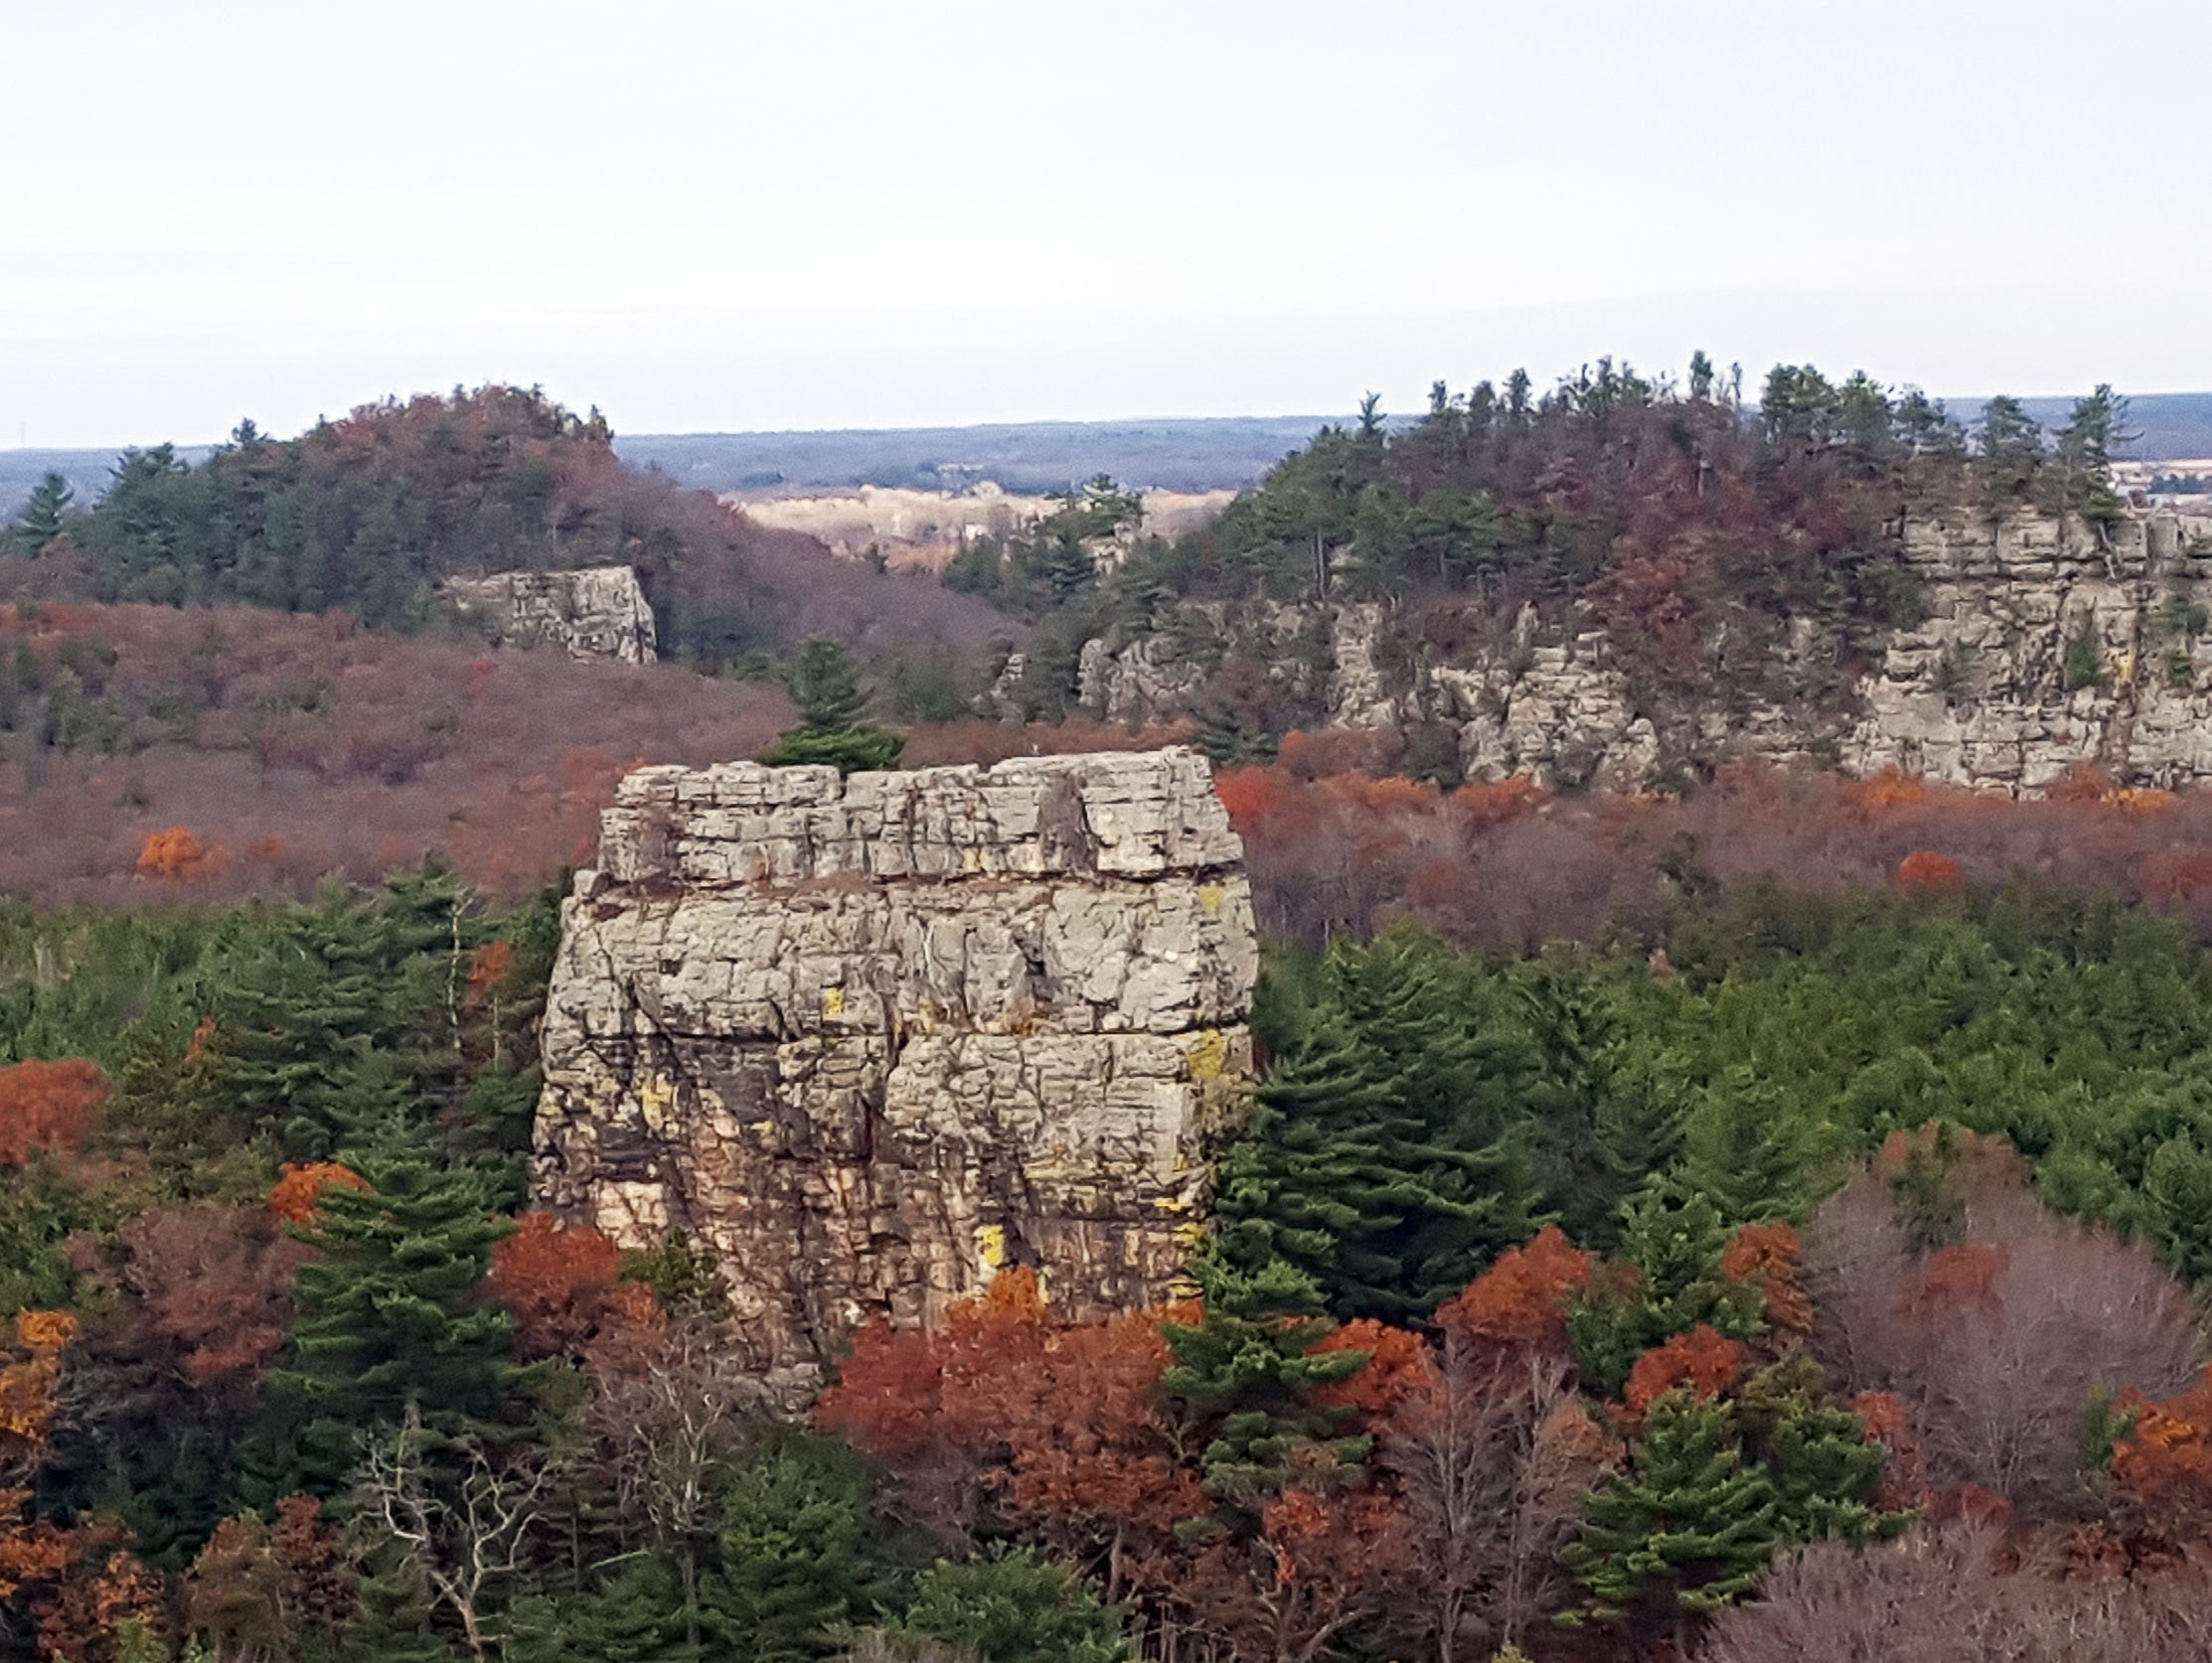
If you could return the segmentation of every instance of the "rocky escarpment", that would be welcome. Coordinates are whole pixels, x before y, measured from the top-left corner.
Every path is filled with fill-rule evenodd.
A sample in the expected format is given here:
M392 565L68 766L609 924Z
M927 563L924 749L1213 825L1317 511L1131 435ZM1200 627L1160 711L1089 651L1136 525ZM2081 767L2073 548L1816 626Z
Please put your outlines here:
M518 647L553 647L579 659L609 659L628 664L651 664L657 659L656 622L634 570L626 565L572 570L504 572L476 578L458 577L447 580L442 592L456 610L484 627L496 643Z
M1532 773L1552 784L1642 788L1673 773L1744 757L1869 772L1895 767L1957 784L2030 791L2091 763L2125 784L2171 786L2212 779L2212 520L2162 514L2128 517L2105 526L2026 513L1995 521L1971 509L1908 519L1895 532L1919 621L1861 649L1859 670L1838 681L1839 644L1812 619L1787 620L1755 684L1715 684L1701 700L1644 690L1587 609L1544 613L1529 605L1437 651L1398 611L1374 604L1229 609L1214 603L1185 605L1165 632L1085 649L1079 694L1088 711L1115 719L1200 713L1213 668L1233 657L1258 662L1304 719L1376 727L1436 722L1449 730L1469 778ZM1304 660L1271 647L1299 640L1321 645ZM1784 700L1759 688L1826 689Z
M840 777L832 768L652 768L628 776L604 819L599 868L579 874L568 902L546 1021L536 1179L542 1200L640 1246L680 1229L719 1260L750 1367L784 1389L801 1391L854 1326L873 1315L928 1321L1013 1262L1034 1266L1056 1305L1078 1315L1127 1308L1163 1297L1180 1273L1206 1197L1208 1144L1239 1111L1252 1066L1246 1019L1258 963L1240 851L1200 755L1176 749Z

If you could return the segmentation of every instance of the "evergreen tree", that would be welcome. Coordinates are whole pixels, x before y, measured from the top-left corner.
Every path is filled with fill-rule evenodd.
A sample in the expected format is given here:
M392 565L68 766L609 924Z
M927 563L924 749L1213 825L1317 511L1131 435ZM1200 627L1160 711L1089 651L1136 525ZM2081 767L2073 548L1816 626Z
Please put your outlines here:
M11 529L11 538L18 552L35 556L61 532L75 494L65 476L49 470L33 490Z
M891 768L903 747L902 738L865 720L868 697L852 656L834 642L816 639L801 646L784 677L785 686L801 710L801 725L785 731L759 760L774 766L831 765L846 774Z
M1831 1138L1830 1130L1811 1123L1799 1097L1756 1077L1749 1068L1738 1068L1703 1094L1682 1122L1682 1154L1664 1181L1677 1194L1707 1198L1726 1227L1800 1216L1811 1198L1814 1164Z
M697 1663L703 1654L699 1643L687 1638L684 1603L674 1571L665 1561L648 1555L634 1555L621 1558L583 1597L545 1604L544 1615L553 1619L549 1628L540 1620L526 1624L545 1633L547 1663L564 1658L602 1660L606 1663ZM510 1617L510 1628L526 1627L519 1611Z
M462 890L451 874L428 867L364 895L331 888L313 906L286 913L273 931L242 938L208 968L205 1009L216 1026L194 1108L206 1136L272 1134L285 1159L322 1160L404 1136L427 1101L435 1103L459 1090L459 991L467 978L466 955L484 940L483 927L466 915Z
M1583 1532L1559 1557L1590 1596L1582 1617L1613 1621L1634 1614L1671 1618L1678 1637L1683 1629L1682 1613L1711 1611L1746 1593L1785 1537L1778 1498L1768 1476L1739 1449L1728 1406L1700 1400L1689 1387L1676 1387L1652 1403L1624 1473L1599 1487L1586 1502Z
M1768 1474L1777 1494L1777 1526L1784 1539L1801 1544L1829 1536L1861 1543L1900 1532L1912 1515L1877 1506L1886 1454L1883 1444L1867 1438L1864 1419L1828 1403L1819 1366L1799 1354L1766 1368L1744 1383L1737 1403L1744 1444Z
M965 1563L939 1561L917 1577L914 1595L903 1615L881 1631L893 1640L934 1642L978 1663L1134 1663L1138 1653L1124 1632L1122 1615L1070 1570L1019 1549Z
M279 1487L331 1494L352 1465L362 1434L371 1428L397 1423L410 1401L419 1406L425 1425L448 1433L497 1415L508 1383L512 1318L480 1295L493 1244L503 1233L480 1175L419 1145L364 1157L358 1168L373 1187L361 1192L333 1186L321 1194L317 1223L301 1233L318 1255L299 1269L294 1289L299 1315L287 1361L267 1381L278 1451L292 1467Z
M1244 1273L1209 1255L1195 1267L1203 1297L1202 1313L1195 1323L1167 1322L1161 1331L1176 1361L1164 1372L1162 1384L1209 1437L1199 1459L1208 1492L1231 1503L1249 1503L1284 1488L1295 1466L1302 1477L1326 1477L1330 1467L1346 1476L1365 1452L1366 1438L1343 1435L1349 1413L1312 1402L1316 1389L1348 1378L1366 1364L1367 1354L1356 1350L1316 1350L1333 1330L1313 1281L1278 1260Z
M1978 434L1978 452L1990 509L1998 513L2021 498L2042 468L2045 458L2043 431L2016 397L2000 395L1989 400L1984 406Z
M1732 1281L1721 1274L1720 1262L1731 1235L1710 1197L1659 1186L1627 1205L1620 1251L1632 1275L1596 1278L1568 1310L1568 1331L1585 1383L1606 1396L1618 1393L1637 1359L1654 1346L1704 1323L1730 1339L1748 1339L1758 1335L1764 1300L1756 1283Z
M1402 929L1369 944L1332 953L1321 1007L1310 1019L1305 1041L1261 1088L1253 1137L1225 1162L1222 1196L1226 1249L1247 1269L1279 1256L1316 1281L1339 1316L1396 1319L1422 1315L1463 1289L1499 1252L1529 1238L1540 1224L1525 1105L1535 1091L1536 1069L1529 1035L1496 1019L1439 941Z
M882 1576L869 1553L869 1481L852 1451L828 1438L793 1437L775 1439L731 1476L724 1494L720 1542L723 1567L706 1590L707 1622L711 1630L755 1663L812 1663L836 1653L838 1635L868 1612L882 1592Z
M450 1663L463 1653L434 1626L429 1594L415 1566L390 1542L374 1545L363 1560L355 1584L355 1618L339 1633L334 1649L338 1663Z

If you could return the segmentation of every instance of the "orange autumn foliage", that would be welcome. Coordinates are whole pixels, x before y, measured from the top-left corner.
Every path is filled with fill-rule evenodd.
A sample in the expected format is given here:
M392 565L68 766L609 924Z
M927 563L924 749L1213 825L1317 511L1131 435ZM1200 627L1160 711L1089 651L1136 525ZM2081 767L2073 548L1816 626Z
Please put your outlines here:
M1563 1354L1567 1344L1565 1310L1569 1295L1588 1285L1597 1261L1595 1254L1575 1248L1556 1226L1548 1226L1525 1246L1509 1250L1458 1296L1439 1307L1434 1318L1441 1329L1491 1347L1540 1347Z
M1930 1308L1969 1300L1988 1306L2000 1302L1996 1285L2005 1265L2005 1250L2001 1244L1970 1242L1940 1249L1929 1260L1921 1280L1917 1302Z
M1724 1250L1720 1267L1722 1275L1731 1282L1755 1282L1764 1293L1764 1318L1775 1328L1804 1334L1812 1329L1814 1312L1801 1284L1802 1241L1794 1227L1785 1221L1745 1226Z
M1899 890L1909 893L1928 894L1954 892L1965 888L1967 874L1962 864L1953 857L1922 848L1907 854L1895 869L1894 882Z
M371 1187L367 1180L347 1167L333 1162L285 1163L279 1181L272 1188L267 1205L272 1215L285 1222L305 1225L316 1219L321 1195L332 1186L366 1193Z
M528 1356L549 1356L577 1346L593 1332L605 1294L615 1285L620 1267L620 1252L612 1239L590 1224L569 1224L544 1211L525 1213L516 1231L494 1245L485 1291L515 1317L517 1342Z
M56 1061L29 1060L0 1070L0 1166L18 1166L37 1154L74 1152L81 1148L93 1131L96 1114L110 1097L110 1083L96 1065L81 1058Z
M1675 1335L1640 1358L1632 1369L1623 1395L1630 1412L1640 1416L1665 1391L1686 1383L1700 1399L1710 1399L1733 1387L1740 1378L1746 1353L1742 1343L1726 1338L1704 1323L1685 1334Z
M1881 1444L1886 1452L1876 1504L1887 1510L1902 1510L1924 1506L1930 1496L1925 1483L1922 1451L1904 1401L1891 1392L1865 1392L1853 1399L1847 1408L1862 1420L1864 1441Z
M1886 768L1863 780L1843 783L1838 787L1838 798L1847 805L1875 810L1890 810L1919 807L1929 799L1929 789L1924 779L1893 768Z
M2188 1391L2155 1403L2133 1394L2123 1400L2123 1407L2133 1410L2134 1420L2130 1436L2115 1447L2111 1469L2130 1499L2168 1534L2200 1540L2212 1535L2212 1368Z
M1336 1329L1313 1348L1315 1354L1348 1351L1366 1352L1368 1361L1357 1373L1318 1389L1313 1400L1324 1407L1353 1409L1363 1425L1375 1425L1392 1417L1405 1403L1433 1388L1439 1382L1435 1350L1419 1335L1369 1318L1358 1318Z
M150 833L143 842L136 864L141 875L172 881L189 881L215 875L226 863L220 849L211 849L189 829L177 827Z
M472 1011L481 1008L489 996L514 973L514 952L511 944L502 939L481 946L470 956L464 1007Z

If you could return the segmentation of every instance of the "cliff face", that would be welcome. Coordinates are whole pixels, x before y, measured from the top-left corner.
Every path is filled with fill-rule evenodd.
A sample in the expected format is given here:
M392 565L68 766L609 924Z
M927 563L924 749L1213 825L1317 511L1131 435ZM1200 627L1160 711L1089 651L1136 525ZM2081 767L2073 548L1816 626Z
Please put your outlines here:
M555 647L578 659L609 659L628 664L651 664L658 658L654 616L632 567L616 566L559 571L511 571L478 578L452 578L444 586L445 597L460 612L487 624L496 643L521 647Z
M1840 684L1838 696L1778 702L1736 686L1714 686L1703 701L1658 698L1638 690L1607 636L1580 610L1548 617L1527 606L1514 619L1462 631L1466 643L1440 653L1413 639L1402 617L1381 606L1184 608L1176 627L1197 643L1149 636L1117 649L1094 641L1083 655L1082 702L1099 715L1165 717L1198 710L1207 667L1233 654L1254 657L1319 719L1356 727L1439 721L1455 733L1463 772L1476 779L1529 771L1553 783L1639 789L1677 765L1708 766L1736 757L1836 766L1864 774L1891 766L1953 783L2017 790L2039 788L2090 762L2125 784L2171 786L2212 778L2212 519L2159 515L2125 519L2107 528L2025 514L2000 522L1964 512L1905 523L1900 547L1919 599L1920 623L1872 645L1872 666ZM1783 631L1781 685L1834 681L1840 645L1806 618ZM1268 648L1303 636L1326 640L1318 673Z
M832 768L653 768L629 776L603 820L600 867L576 878L546 1017L537 1170L541 1201L592 1220L628 1245L644 1245L676 1227L718 1256L753 1368L780 1388L802 1391L845 1333L871 1315L927 1321L1011 1263L1034 1265L1058 1307L1081 1315L1160 1299L1181 1271L1205 1197L1209 1140L1239 1111L1252 1069L1247 1014L1258 963L1240 849L1199 755L1171 752L1046 758L840 779Z

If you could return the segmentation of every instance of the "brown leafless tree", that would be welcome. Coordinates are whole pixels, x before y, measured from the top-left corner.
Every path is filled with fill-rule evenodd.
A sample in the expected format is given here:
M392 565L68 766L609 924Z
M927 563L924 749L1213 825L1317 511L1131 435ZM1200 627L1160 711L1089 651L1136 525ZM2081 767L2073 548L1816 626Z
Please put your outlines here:
M443 1607L460 1623L473 1663L485 1663L503 1638L489 1622L488 1604L504 1581L522 1568L552 1480L552 1467L541 1451L519 1451L495 1461L473 1441L460 1444L463 1466L456 1480L433 1473L424 1455L429 1441L416 1407L410 1403L404 1423L392 1436L369 1443L357 1487L358 1523L383 1541L396 1544L435 1608Z
M2181 1285L2141 1248L2048 1211L2025 1188L1986 1184L1961 1197L1954 1242L1924 1247L1914 1240L1884 1179L1869 1173L1845 1188L1817 1213L1807 1243L1808 1285L1818 1313L1813 1349L1845 1390L1895 1392L1913 1415L1930 1481L1938 1486L1973 1484L1995 1490L2027 1513L2047 1512L2070 1493L2078 1481L2081 1418L2093 1392L2138 1387L2155 1398L2179 1391L2197 1376L2207 1355L2204 1324Z
M1565 1364L1532 1353L1501 1359L1454 1339L1431 1383L1404 1406L1383 1441L1382 1456L1403 1497L1418 1616L1408 1622L1440 1663L1456 1663L1516 1642L1546 1607L1560 1578L1555 1558L1579 1514L1579 1503L1596 1475L1597 1457L1587 1441L1561 1434L1576 1413Z
M1760 1600L1730 1608L1716 1617L1697 1663L2199 1663L2212 1653L2212 1579L2200 1563L2132 1579L2061 1580L2034 1566L2012 1568L1994 1531L1956 1529L1918 1531L1891 1544L1864 1549L1826 1540L1780 1559L1762 1581Z

